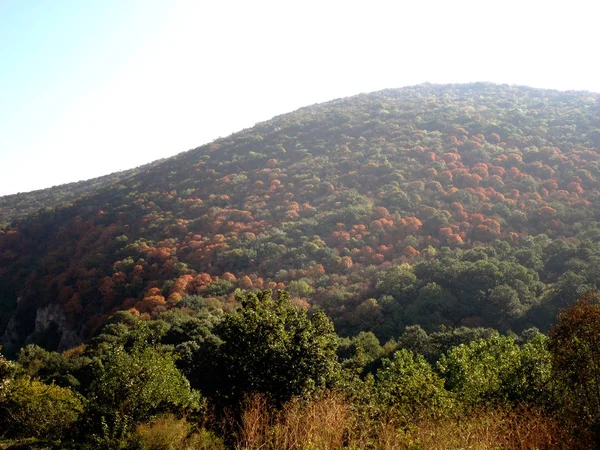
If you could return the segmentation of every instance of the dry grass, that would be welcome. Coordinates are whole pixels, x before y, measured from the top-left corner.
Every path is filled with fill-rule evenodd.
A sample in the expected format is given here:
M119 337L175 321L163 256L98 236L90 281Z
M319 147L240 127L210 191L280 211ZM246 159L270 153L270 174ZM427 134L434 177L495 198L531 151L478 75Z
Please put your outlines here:
M575 433L565 424L536 410L522 409L514 411L492 410L481 410L465 416L436 420L428 419L408 426L400 426L392 418L377 422L367 419L359 419L350 403L341 394L329 393L309 402L294 400L287 404L279 411L270 408L265 398L260 396L251 397L247 400L243 414L236 450L335 450L339 449L406 450L431 450L470 449L474 450L499 449L513 450L538 449L579 449L596 448L580 433Z
M260 396L255 396L248 399L242 418L240 441L236 447L239 450L275 449L279 450L312 449L332 450L344 448L344 436L352 418L350 407L339 394L329 393L311 402L306 403L296 399L289 402L280 411L276 411L269 407L264 397Z
M136 433L142 448L149 450L217 450L225 448L221 440L210 432L203 429L193 432L190 424L184 419L179 419L170 414L159 417L147 424L139 425L136 430Z
M491 449L515 450L538 449L577 449L594 448L590 441L580 434L576 436L565 424L536 410L521 409L517 411L506 411L496 410L475 412L466 417L435 422L423 422L407 431L404 438L407 444L413 444L406 447L380 447L385 449L400 448L414 448L435 450L460 449L484 450Z

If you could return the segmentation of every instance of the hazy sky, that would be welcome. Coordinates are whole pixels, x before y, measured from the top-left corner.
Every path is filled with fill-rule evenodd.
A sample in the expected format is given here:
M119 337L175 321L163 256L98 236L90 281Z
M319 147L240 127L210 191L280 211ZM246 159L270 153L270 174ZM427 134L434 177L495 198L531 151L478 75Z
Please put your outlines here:
M597 51L599 6L592 0L549 1L509 0L331 1L119 0L0 0L0 195L37 189L123 170L184 151L306 105L365 92L420 83L488 81L548 88L600 91L600 62Z

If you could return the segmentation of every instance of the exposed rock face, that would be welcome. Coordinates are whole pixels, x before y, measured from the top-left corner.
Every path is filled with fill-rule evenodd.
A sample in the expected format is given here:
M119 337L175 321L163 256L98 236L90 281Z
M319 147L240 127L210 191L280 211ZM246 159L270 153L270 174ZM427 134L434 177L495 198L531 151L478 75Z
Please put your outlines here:
M22 342L22 338L18 331L18 321L16 320L16 316L13 315L8 323L1 341L2 346L7 348L11 348L17 346Z
M72 347L80 343L81 339L75 330L71 328L64 313L58 304L51 304L37 310L35 322L35 333L42 333L52 327L60 334L60 339L57 350L62 351Z
M17 350L24 345L30 343L38 343L50 337L51 344L48 349L53 350L62 351L77 345L82 342L81 337L68 321L60 306L56 304L51 304L37 309L33 328L30 323L23 323L24 318L19 318L18 314L13 314L6 327L3 334L0 334L0 345L4 346L4 351L8 354ZM18 298L17 303L22 299ZM42 342L40 345L45 346Z

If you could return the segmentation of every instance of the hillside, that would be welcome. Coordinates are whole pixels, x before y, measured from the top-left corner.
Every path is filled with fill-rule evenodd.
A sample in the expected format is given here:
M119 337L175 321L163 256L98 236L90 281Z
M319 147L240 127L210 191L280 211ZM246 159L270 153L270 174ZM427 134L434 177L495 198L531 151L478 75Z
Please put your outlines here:
M112 184L117 184L121 181L132 175L148 169L153 166L156 162L133 169L118 172L88 180L70 183L30 192L19 193L5 196L0 196L0 226L5 227L9 226L12 221L22 219L28 215L34 213L43 208L54 207L62 203L68 203L82 196L94 194L99 190L105 188L109 188Z
M547 327L558 309L598 284L600 196L600 95L481 84L437 86L427 85L371 93L304 108L161 162L64 204L54 205L0 229L0 333L4 346L15 349L26 341L63 349L89 337L113 312L124 309L144 315L170 308L193 295L216 308L232 309L236 289L287 288L298 306L324 310L333 320L338 332L345 335L371 330L384 340L399 335L407 324L420 324L430 332L442 326L491 326L502 330Z

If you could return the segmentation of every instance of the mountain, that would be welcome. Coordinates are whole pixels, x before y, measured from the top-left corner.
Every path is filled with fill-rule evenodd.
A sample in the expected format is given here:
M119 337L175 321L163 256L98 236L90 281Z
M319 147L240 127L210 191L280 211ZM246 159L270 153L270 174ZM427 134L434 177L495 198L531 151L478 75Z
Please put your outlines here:
M149 316L184 301L201 301L216 308L232 309L236 292L251 289L287 289L299 307L325 310L343 335L369 329L385 339L399 335L406 325L419 324L429 330L459 326L491 326L502 330L549 326L557 309L599 284L600 240L600 95L586 92L564 92L478 83L462 85L425 85L380 91L303 108L128 174L91 191L72 193L66 203L50 205L0 228L0 333L4 346L15 349L29 341L51 348L66 348L90 337L111 314L122 309Z
M0 197L0 227L8 227L12 221L21 219L43 208L53 207L63 203L68 203L84 195L91 195L104 188L108 188L137 173L147 170L158 162L154 162L134 169L118 172L88 180L70 183L30 192L13 194Z

